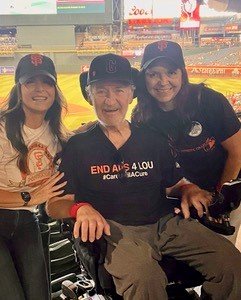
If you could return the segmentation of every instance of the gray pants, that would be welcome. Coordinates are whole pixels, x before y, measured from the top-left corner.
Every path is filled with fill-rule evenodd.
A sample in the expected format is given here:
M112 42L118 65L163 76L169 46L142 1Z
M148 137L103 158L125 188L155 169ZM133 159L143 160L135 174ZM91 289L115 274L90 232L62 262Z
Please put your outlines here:
M117 293L123 296L125 300L162 300L167 299L166 287L167 283L167 279L165 274L159 265L157 260L161 260L162 255L168 255L185 262L196 269L204 276L206 280L203 285L203 289L210 299L215 300L241 300L241 253L227 240L208 229L195 220L191 219L185 220L178 217L173 217L168 221L161 231L158 223L144 226L124 226L113 221L109 221L111 228L111 236L106 238L108 245L105 266L107 270L113 277Z

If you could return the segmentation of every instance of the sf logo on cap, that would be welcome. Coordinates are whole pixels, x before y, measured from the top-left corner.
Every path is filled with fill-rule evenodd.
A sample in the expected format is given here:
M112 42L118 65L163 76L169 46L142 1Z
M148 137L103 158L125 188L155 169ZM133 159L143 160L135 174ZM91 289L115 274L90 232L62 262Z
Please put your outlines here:
M31 57L31 63L35 66L41 65L42 63L42 55L38 54L32 54Z
M115 60L111 59L107 61L106 64L106 69L107 73L115 73L117 70L117 62Z
M166 41L159 41L157 44L158 49L162 52L163 51L167 48L168 44L168 42Z

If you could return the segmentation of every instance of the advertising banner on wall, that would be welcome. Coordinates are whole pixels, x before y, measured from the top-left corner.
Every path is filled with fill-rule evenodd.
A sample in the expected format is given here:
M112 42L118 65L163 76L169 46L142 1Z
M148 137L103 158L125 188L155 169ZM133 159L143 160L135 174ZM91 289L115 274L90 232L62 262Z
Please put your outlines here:
M182 0L151 0L147 1L137 0L124 0L124 16L125 20L142 19L162 19L179 18L179 17L181 13L181 8L180 1Z
M225 33L228 33L226 34L231 33L231 34L234 33L241 33L241 24L226 24L225 27Z
M73 14L84 13L105 13L105 0L48 0L44 1L38 0L4 0L0 2L0 15L29 15L34 14L32 15L59 14L64 14L69 13Z
M0 72L1 76L3 74L8 75L6 74L10 75L8 74L14 74L15 70L15 67L13 66L0 66Z
M200 6L197 0L151 0L147 1L135 0L124 0L124 19L129 21L129 23L135 21L137 22L143 20L143 22L138 23L143 24L150 25L155 23L154 20L158 20L157 24L165 24L165 20L167 20L169 25L171 22L169 21L174 19L172 18L180 18L180 28L199 28L200 24L200 19L199 10Z
M212 24L201 24L200 29L200 35L207 35L220 34L224 34L224 25L222 24L212 23L214 24L210 23Z
M153 0L153 18L156 19L163 18L161 19L178 18L181 14L181 3L180 5L181 0Z
M58 14L65 13L104 13L105 11L105 1L103 0L57 0L57 12Z
M184 29L184 28L188 29L189 28L199 28L200 26L200 17L199 10L200 6L197 1L198 0L181 0L181 11L180 24L180 28Z
M124 3L124 18L125 20L146 19L152 19L152 1L148 1L132 0L125 0Z
M235 66L187 66L187 70L189 75L192 77L205 77L205 78L209 76L216 77L229 77L240 78L241 76L241 67Z

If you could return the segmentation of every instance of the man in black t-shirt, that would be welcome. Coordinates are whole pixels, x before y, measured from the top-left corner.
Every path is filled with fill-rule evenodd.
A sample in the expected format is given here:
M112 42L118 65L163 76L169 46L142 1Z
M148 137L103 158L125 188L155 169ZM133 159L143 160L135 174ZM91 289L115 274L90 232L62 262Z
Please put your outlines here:
M203 274L206 280L203 286L204 293L215 299L239 299L241 292L239 285L241 278L241 255L232 244L200 224L195 220L190 219L189 206L193 205L198 211L199 215L203 215L203 207L207 208L211 198L209 193L188 182L178 172L166 140L161 138L151 131L134 127L125 118L128 106L132 100L134 89L132 71L128 60L117 55L109 54L97 57L92 61L88 74L86 91L88 100L94 107L98 121L92 128L71 138L63 151L60 171L64 173L64 178L67 182L64 196L51 199L47 204L47 211L54 218L75 217L74 238L81 237L82 242L98 240L103 234L107 242L107 251L105 267L112 276L118 293L129 300L167 299L166 287L167 279L158 262L165 254L185 262ZM166 200L166 192L181 196L180 204L184 218L174 215L170 200Z

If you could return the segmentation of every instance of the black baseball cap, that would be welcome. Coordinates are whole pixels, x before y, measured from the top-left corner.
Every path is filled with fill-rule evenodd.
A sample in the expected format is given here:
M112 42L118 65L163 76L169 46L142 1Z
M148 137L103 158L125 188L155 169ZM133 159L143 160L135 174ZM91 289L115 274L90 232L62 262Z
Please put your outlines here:
M185 68L185 64L182 50L179 44L175 42L163 40L162 40L148 44L145 48L141 64L141 71L146 70L147 67L156 60L164 58L175 64L178 68Z
M50 78L56 83L57 79L57 76L54 64L52 60L48 57L40 54L29 54L20 59L15 72L15 83L19 83L18 82L22 84L32 77L39 75L44 75Z
M89 102L88 95L86 91L86 86L89 84L87 84L89 73L88 71L85 71L81 73L79 77L79 82L82 94L85 100ZM131 67L131 73L132 81L131 83L135 85L135 83L137 79L139 72L136 68ZM136 89L133 94L133 98L135 98L137 96L136 93Z
M87 85L91 84L98 81L109 80L114 81L116 80L126 82L132 84L133 84L132 71L131 65L127 59L121 56L115 54L109 53L110 54L101 55L94 58L91 63L87 78Z

